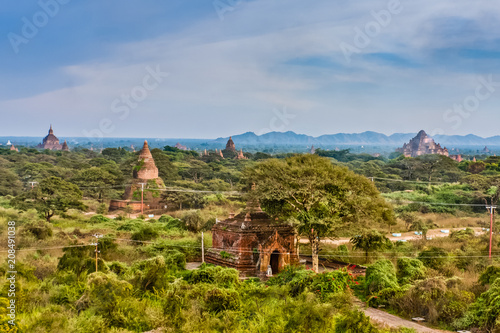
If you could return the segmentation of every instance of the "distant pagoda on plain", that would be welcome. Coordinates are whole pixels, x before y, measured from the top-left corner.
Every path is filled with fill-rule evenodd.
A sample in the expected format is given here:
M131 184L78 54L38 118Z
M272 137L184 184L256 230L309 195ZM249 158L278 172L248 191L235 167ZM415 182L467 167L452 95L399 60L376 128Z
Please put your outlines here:
M427 133L422 129L417 135L417 136L410 140L409 143L405 143L402 148L399 148L395 151L402 153L406 157L418 157L418 156L434 154L440 155L449 156L449 153L446 147L442 148L440 144L435 142L433 138L427 135Z

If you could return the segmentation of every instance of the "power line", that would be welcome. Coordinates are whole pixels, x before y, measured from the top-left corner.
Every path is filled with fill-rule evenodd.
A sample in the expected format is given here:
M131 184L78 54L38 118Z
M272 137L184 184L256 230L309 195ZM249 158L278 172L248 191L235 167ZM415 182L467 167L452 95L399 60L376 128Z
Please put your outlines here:
M31 251L48 250L57 249L72 248L79 247L92 246L92 244L82 244L78 245L74 245L62 246L54 247L40 248L36 248L20 249L18 250L16 249L17 252L26 251ZM8 252L8 250L0 250L0 252Z
M386 198L387 201L398 203L412 203L421 204L434 205L453 206L462 206L481 207L486 207L486 205L484 204L461 204L451 203L435 202L415 201L406 200L392 199L388 199Z
M418 252L410 254L398 255L398 252L378 251L374 251L369 254L380 254L391 259L409 258L414 259L418 256ZM342 254L318 254L318 257L323 258L365 258L366 256L358 253L348 254ZM447 252L447 256L425 256L425 258L489 258L489 255L455 255L451 252ZM44 248L38 248L22 249L17 251L32 251L56 249L60 249L90 246L95 246L95 242L90 244L85 244L64 246ZM115 239L113 240L150 244L157 244L159 241L145 241L105 236L106 238ZM197 249L201 249L202 246L185 245L173 244L164 244L168 247L174 247ZM236 253L244 253L261 254L267 252L256 251L250 250L252 251L239 251ZM224 248L215 248L209 248L216 251L230 251L230 249ZM498 251L493 251L493 253L499 253L491 256L493 258L500 258L500 250ZM429 251L428 253L438 253L438 251ZM312 255L308 253L303 253L300 255ZM283 254L291 254L290 252L282 253ZM99 238L103 237L101 234ZM8 252L6 251L0 251L1 252ZM307 242L302 244L308 244Z
M238 195L242 195L242 192L234 191L222 191L202 190L186 189L182 188L170 187L164 188L144 188L144 190L151 191L160 191L175 192L198 193L213 193L217 194L219 193L223 194ZM80 189L109 189L126 187L131 186L136 184L126 184L122 185L102 186L79 186Z
M404 182L422 184L459 184L459 182L442 182L424 181L417 181L398 179L387 178L375 177L368 177L366 178L373 179L382 180L398 182Z

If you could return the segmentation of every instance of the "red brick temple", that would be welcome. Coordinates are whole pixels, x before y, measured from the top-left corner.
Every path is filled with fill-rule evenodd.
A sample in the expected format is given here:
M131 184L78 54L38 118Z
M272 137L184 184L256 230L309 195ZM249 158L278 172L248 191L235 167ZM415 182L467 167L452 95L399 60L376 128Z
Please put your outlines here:
M54 135L52 127L50 124L50 128L47 136L43 139L42 143L37 146L37 148L53 150L61 150L63 147L60 143L58 138Z
M65 139L61 149L63 151L70 151L66 141Z
M212 228L213 247L207 250L206 262L236 269L244 276L265 276L269 265L272 269L273 275L283 270L286 265L299 263L295 248L295 230L291 225L274 221L267 213L263 212L258 204L249 203L244 211L235 216L230 215L228 219L217 223Z
M158 168L156 167L154 159L149 149L147 141L145 141L144 145L139 154L137 163L133 170L133 177L132 184L126 188L123 198L125 200L111 200L109 209L110 211L124 208L127 206L131 206L133 211L137 212L141 211L141 191L144 186L144 201L143 210L158 209L162 209L163 207L160 202L160 193L159 189L165 188L164 181L158 176Z

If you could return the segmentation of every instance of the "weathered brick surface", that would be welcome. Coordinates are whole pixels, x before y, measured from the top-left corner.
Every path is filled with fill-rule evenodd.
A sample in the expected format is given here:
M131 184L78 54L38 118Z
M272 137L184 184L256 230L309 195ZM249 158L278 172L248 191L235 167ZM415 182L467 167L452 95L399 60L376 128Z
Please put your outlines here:
M277 273L276 270L281 271L286 265L298 263L298 260L295 249L295 235L293 227L287 224L279 223L273 220L265 213L261 211L255 212L248 214L246 211L234 217L218 223L212 227L212 248L208 250L206 261L215 264L238 269L243 275L250 276L257 276L264 275L269 265L271 264L273 252L276 257L275 265L273 273Z
M142 164L139 170L134 169L133 176L136 179L146 180L158 178L158 171L151 153L149 149L147 141L145 141L143 147L140 152L138 159L138 162Z

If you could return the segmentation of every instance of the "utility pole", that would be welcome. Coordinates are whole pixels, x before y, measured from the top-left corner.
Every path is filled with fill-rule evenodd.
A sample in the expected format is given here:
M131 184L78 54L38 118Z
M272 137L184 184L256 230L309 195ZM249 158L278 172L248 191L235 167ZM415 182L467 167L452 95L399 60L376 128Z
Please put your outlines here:
M33 190L34 186L34 184L37 184L39 182L33 181L28 183L32 184L31 185L31 189Z
M205 262L204 257L204 234L205 233L201 232L201 241L202 257L202 263L204 263Z
M494 209L498 208L497 207L497 206L490 205L492 206L486 206L486 207L490 212L490 230L489 228L490 233L489 252L489 259L491 262L492 258L492 247L493 229L493 225Z
M96 272L98 272L98 253L99 255L100 251L98 251L98 239L103 237L103 235L97 234L92 235L96 238L96 242L91 244L91 245L95 245L95 258Z
M146 185L146 183L140 183L141 185L141 214L143 214L143 201L144 189L144 185Z

